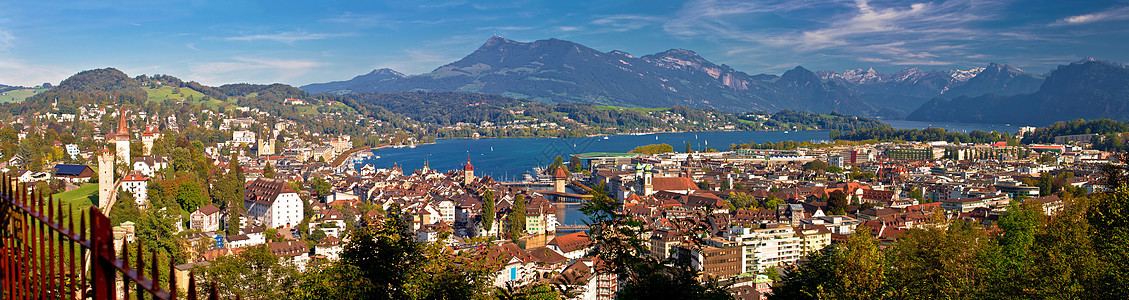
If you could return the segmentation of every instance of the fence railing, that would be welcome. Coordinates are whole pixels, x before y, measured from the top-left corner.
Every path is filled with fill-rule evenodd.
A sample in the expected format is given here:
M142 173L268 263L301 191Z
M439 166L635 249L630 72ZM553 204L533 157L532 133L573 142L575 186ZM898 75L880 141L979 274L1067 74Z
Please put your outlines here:
M158 257L155 251L151 251L150 259L146 260L142 247L137 243L134 263L130 263L127 253L131 248L125 241L121 243L122 258L117 256L111 222L95 205L86 210L76 210L50 197L44 198L42 192L31 189L25 184L15 182L13 177L3 174L0 178L0 298L7 299L154 299L175 299L179 298L173 259L169 259L167 287L161 287ZM197 296L195 277L190 272L185 298L195 300ZM214 282L210 287L209 299L218 299ZM150 271L147 277L144 270Z

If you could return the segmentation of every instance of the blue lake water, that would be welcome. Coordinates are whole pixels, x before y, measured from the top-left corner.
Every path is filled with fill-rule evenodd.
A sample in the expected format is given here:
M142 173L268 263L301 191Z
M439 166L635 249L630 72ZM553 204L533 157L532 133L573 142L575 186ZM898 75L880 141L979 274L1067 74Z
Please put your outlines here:
M974 123L933 122L908 121L904 120L881 120L898 129L923 129L933 127L942 128L951 131L956 131L966 133L976 130L987 131L994 131L1014 133L1024 126L1030 126L1021 124L996 124Z
M567 160L571 154L591 152L628 152L638 146L662 143L671 144L676 151L683 152L688 141L695 150L710 147L721 151L728 150L731 144L753 142L762 143L768 141L820 141L829 139L829 131L778 132L774 131L729 131L725 132L694 132L639 135L620 135L603 137L561 138L442 139L433 144L419 145L414 148L383 148L372 152L381 158L373 158L364 162L379 168L390 168L396 163L406 172L421 169L427 160L431 169L442 171L461 169L468 157L475 168L475 175L480 176L488 175L500 181L520 181L523 174L533 174L533 167L550 165L558 155Z

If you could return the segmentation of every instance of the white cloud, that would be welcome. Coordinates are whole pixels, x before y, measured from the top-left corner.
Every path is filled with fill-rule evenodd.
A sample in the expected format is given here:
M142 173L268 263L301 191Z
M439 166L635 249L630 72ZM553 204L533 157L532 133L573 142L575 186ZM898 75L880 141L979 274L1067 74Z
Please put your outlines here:
M567 32L578 31L582 29L581 27L573 26L560 26L556 28L558 31Z
M812 55L895 65L944 65L952 63L946 60L968 54L969 49L959 46L975 41L1002 37L991 30L979 28L976 22L995 19L1003 9L1004 2L984 3L972 0L920 1L920 3L880 3L863 0L829 2L817 1L737 0L698 0L686 3L677 14L663 25L664 31L676 37L692 40L699 39L717 42L729 56L741 56L743 60L755 60L771 56L775 59L807 56L809 61ZM775 21L765 26L767 20Z
M1115 7L1099 12L1087 14L1072 16L1061 19L1052 25L1056 26L1084 24L1104 21L1117 20L1124 20L1129 19L1129 7Z
M610 31L621 32L629 31L639 29L655 23L659 20L658 17L638 15L625 15L616 15L599 17L590 22L591 24L601 26Z
M9 48L13 46L15 39L13 35L2 29L0 29L0 51L5 51Z
M384 67L393 69L406 74L418 74L430 72L439 66L447 64L462 58L448 53L435 52L434 50L412 49L403 50L403 55L397 55L385 60L384 62L378 63L378 67Z
M292 44L297 41L310 40L316 40L355 35L348 33L310 33L295 31L292 32L284 32L272 34L258 34L227 37L223 40L242 41L250 41L269 40L288 44Z
M254 82L263 83L286 82L306 74L315 68L326 65L318 61L295 59L273 59L263 58L233 57L230 61L224 61L203 63L190 66L191 78L196 78L202 83L211 85L240 82Z
M26 86L35 86L47 82L54 84L58 84L64 79L78 72L55 66L29 64L15 59L0 56L0 84Z

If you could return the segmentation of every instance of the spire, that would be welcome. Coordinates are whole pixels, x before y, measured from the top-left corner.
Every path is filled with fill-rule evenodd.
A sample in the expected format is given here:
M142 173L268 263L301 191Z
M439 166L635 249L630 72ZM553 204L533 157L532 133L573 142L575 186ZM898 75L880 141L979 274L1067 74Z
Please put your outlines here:
M114 134L119 135L123 135L128 136L129 134L127 123L125 115L124 107L120 107L119 118L119 122L117 132Z

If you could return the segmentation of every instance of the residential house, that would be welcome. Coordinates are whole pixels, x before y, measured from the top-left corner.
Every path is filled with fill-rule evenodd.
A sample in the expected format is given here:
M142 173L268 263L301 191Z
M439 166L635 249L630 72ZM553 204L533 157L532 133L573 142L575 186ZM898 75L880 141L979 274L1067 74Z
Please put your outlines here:
M222 221L222 215L221 210L211 203L198 209L190 214L190 229L202 232L212 232L220 230L220 225Z
M286 181L267 178L259 178L247 184L244 196L244 206L247 210L247 214L253 223L268 228L276 228L296 226L303 220L304 204L296 191L292 189Z

